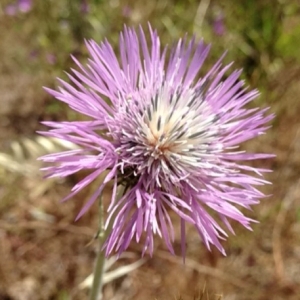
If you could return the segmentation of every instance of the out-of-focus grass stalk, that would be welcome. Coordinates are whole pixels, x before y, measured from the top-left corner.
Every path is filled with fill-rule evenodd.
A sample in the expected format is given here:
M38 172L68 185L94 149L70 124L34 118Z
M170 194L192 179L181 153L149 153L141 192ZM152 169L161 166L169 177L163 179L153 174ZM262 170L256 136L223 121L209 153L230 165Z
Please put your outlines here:
M199 5L198 7L194 21L194 33L199 34L201 37L202 33L202 28L203 22L205 18L206 13L210 3L210 0L202 0Z

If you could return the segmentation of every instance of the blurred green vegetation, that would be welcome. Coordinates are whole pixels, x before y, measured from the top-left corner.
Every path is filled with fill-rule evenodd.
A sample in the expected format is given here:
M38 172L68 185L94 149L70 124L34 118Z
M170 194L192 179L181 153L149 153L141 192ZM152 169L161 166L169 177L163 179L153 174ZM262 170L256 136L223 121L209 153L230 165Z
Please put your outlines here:
M49 72L53 75L62 76L63 71L74 65L70 58L70 54L74 55L82 61L88 56L84 44L84 39L93 39L99 42L106 38L117 48L118 34L125 24L136 27L140 24L145 28L148 22L159 31L163 45L170 44L187 33L191 37L194 33L198 38L203 37L207 43L212 43L211 60L217 59L224 51L228 50L226 62L234 60L236 68L244 68L244 78L264 93L268 84L286 62L299 63L298 51L300 43L300 22L298 16L300 10L298 1L270 0L254 0L238 2L228 0L223 2L206 0L198 1L194 0L182 1L169 0L149 1L112 0L108 1L101 0L85 1L80 0L66 1L43 0L33 2L32 10L26 14L20 14L13 16L4 16L7 28L11 26L20 40L16 43L24 47L17 47L11 51L11 58L19 62L20 66L31 72ZM223 17L222 24L224 29L222 34L216 33L214 23L221 13ZM49 108L50 112L58 110L52 104ZM2 12L9 1L2 5Z

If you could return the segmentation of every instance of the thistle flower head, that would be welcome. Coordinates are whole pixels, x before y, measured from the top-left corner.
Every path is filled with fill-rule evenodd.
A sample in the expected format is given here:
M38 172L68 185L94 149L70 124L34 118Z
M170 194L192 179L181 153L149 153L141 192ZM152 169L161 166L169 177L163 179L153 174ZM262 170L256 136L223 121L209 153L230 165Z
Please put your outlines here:
M14 3L12 3L8 5L4 8L4 13L11 16L17 15L19 12L23 13L27 13L31 10L33 5L32 0L19 0Z
M266 170L243 165L241 161L267 158L271 155L247 153L238 149L240 143L260 135L268 128L264 125L274 116L263 116L266 110L248 109L244 106L258 96L258 91L247 91L239 79L241 71L235 71L225 76L231 65L223 66L220 59L205 75L199 71L209 52L209 47L201 41L182 39L168 52L167 48L161 50L159 36L149 25L151 43L148 47L143 30L124 29L120 36L119 55L115 54L109 42L104 41L100 45L93 41L86 42L91 57L87 65L83 66L74 58L80 70L72 70L73 74L69 76L73 86L61 80L59 91L47 89L57 99L66 103L74 110L90 117L91 121L77 122L44 122L53 129L43 134L79 144L80 149L43 156L42 160L54 164L46 169L49 177L59 176L64 177L83 169L88 169L92 172L75 186L68 198L72 197L104 172L108 175L79 213L78 218L82 216L98 198L107 182L113 181L113 190L107 223L112 222L112 230L105 243L107 255L114 251L122 253L133 239L143 244L143 251L148 250L152 254L155 233L163 238L169 250L173 253L174 231L169 213L172 209L181 220L181 241L183 256L185 252L185 222L194 225L207 249L212 244L225 253L220 241L227 236L225 229L234 232L228 219L232 219L250 229L251 219L243 215L236 206L248 208L264 196L253 186L267 183L261 176ZM126 186L124 194L117 202L115 197L118 184ZM210 215L212 210L219 223Z

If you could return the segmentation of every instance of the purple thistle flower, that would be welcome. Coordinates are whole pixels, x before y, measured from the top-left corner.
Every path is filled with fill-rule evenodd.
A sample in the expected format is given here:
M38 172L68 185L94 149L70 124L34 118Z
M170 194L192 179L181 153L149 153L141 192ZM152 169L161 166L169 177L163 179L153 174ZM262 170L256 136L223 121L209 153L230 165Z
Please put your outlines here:
M11 4L7 5L4 9L4 12L6 15L13 16L17 14L17 8L16 4Z
M57 59L58 58L54 55L56 54L51 53L47 53L46 55L46 59L49 64L54 65L56 63Z
M120 254L127 248L132 240L143 243L143 254L147 249L152 256L155 233L163 238L169 250L173 254L174 231L169 213L172 209L181 219L181 236L182 254L185 255L185 222L193 224L208 249L212 243L225 255L220 241L228 236L224 229L234 232L228 219L235 220L249 229L253 220L243 215L236 206L247 208L258 203L264 195L253 186L269 183L262 178L262 173L269 170L246 166L241 161L269 158L273 155L246 153L238 149L240 143L262 134L268 128L265 124L272 119L272 115L264 116L267 109L248 109L244 106L258 96L258 91L246 91L239 77L242 71L235 71L224 77L231 65L221 66L222 57L207 74L199 77L199 71L211 48L200 41L180 39L167 56L167 47L162 51L157 33L150 28L151 44L149 49L142 29L137 33L132 29L126 27L120 36L120 61L107 40L99 44L91 40L86 43L91 57L86 67L73 58L81 71L72 70L73 75L68 75L74 87L60 79L59 91L47 89L49 93L75 110L90 117L92 121L72 122L44 122L51 130L42 134L79 144L80 149L47 155L40 159L53 165L45 169L48 177L65 177L81 170L91 170L90 174L74 186L70 195L65 200L75 195L107 170L106 178L83 207L76 219L81 217L99 197L107 182L113 181L113 190L106 225L112 220L112 230L105 243L106 254L116 251ZM125 192L119 201L115 200L117 185L125 185ZM209 214L214 210L214 216L219 218L219 223ZM223 228L218 224L223 222Z
M132 10L129 5L124 5L122 8L122 15L127 18L130 17L131 13L132 15Z
M18 5L20 12L25 13L29 12L32 8L32 0L18 0Z
M88 13L90 11L90 7L88 1L86 0L82 0L80 4L80 11L84 14Z
M214 18L213 23L213 29L215 34L220 36L224 35L225 31L226 31L224 21L224 15L221 13L220 13Z
M7 5L4 10L5 14L12 16L16 15L20 12L22 13L26 13L30 11L32 8L32 0L18 0L18 1L12 4Z

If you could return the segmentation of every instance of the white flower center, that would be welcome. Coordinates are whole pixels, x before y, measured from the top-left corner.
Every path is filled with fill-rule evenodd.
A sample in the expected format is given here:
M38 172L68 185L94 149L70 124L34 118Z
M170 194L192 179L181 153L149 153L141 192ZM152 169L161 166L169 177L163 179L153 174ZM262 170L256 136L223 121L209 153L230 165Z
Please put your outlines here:
M159 186L162 179L166 179L174 183L187 178L194 172L198 173L201 168L211 168L210 162L214 159L215 154L220 151L222 147L217 142L217 136L219 132L218 118L212 111L210 107L199 90L188 90L182 93L176 91L171 93L167 88L163 88L150 101L141 97L140 101L130 99L124 103L120 111L120 115L116 119L119 124L115 139L120 141L120 146L117 150L122 154L124 164L135 168L134 175L145 174L154 177Z
M201 159L201 155L205 155L210 144L212 143L217 132L218 126L214 126L217 118L210 110L210 108L199 93L189 91L182 95L179 94L173 95L169 101L166 94L164 93L152 100L151 104L148 108L144 115L144 123L141 124L145 137L144 141L147 146L147 153L156 159L160 159L163 155L168 160L176 158L176 157L186 163L195 164Z

